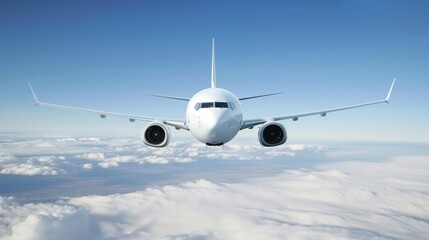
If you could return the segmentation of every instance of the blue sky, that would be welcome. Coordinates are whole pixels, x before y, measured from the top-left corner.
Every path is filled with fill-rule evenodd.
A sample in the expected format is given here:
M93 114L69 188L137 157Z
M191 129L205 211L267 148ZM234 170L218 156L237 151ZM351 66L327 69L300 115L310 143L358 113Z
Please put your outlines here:
M361 140L429 142L429 133L427 103L429 64L429 3L425 1L220 1L213 2L195 1L44 1L2 1L0 7L0 131L67 133L101 132L138 135L144 123L131 123L118 119L99 120L96 116L53 109L35 108L26 82L31 81L40 99L58 103L135 114L184 119L185 103L147 97L142 93L156 93L189 97L210 84L210 43L213 36L216 41L217 77L218 85L240 96L282 91L284 95L244 102L244 118L265 117L339 106L384 98L393 77L398 78L391 105L382 105L332 114L325 118L311 117L295 122L286 122L290 139ZM255 130L239 135L257 138ZM173 136L191 136L187 133L173 131Z

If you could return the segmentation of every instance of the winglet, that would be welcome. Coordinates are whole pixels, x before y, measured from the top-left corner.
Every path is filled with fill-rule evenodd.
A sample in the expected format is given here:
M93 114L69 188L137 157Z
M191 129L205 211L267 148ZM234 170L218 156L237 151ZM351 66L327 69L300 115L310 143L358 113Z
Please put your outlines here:
M214 37L212 40L212 63L211 80L211 88L216 88L216 78L215 61L215 48Z
M37 106L38 105L40 104L39 100L38 100L36 95L32 87L30 82L28 82L28 84L32 93L33 97Z
M391 95L391 91L392 92L396 79L395 77L392 83L387 96L385 100L386 103L389 103L389 100Z

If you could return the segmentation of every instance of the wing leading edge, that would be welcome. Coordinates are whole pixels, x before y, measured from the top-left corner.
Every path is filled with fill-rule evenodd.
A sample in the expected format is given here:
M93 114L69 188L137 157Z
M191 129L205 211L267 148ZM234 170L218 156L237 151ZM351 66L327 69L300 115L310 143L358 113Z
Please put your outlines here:
M391 85L387 95L385 99L374 101L358 104L328 109L315 111L311 112L307 112L301 113L275 117L259 119L245 120L242 124L241 129L251 128L269 121L279 121L289 119L296 121L300 118L303 117L315 115L319 115L323 117L328 113L356 108L372 105L382 103L389 103L390 98L396 79L394 79Z
M37 97L32 87L30 82L28 82L31 91L36 104L36 105L58 108L68 110L91 113L99 115L102 118L106 118L107 116L127 119L131 122L135 122L136 120L149 122L154 121L162 122L173 127L181 129L189 130L187 126L185 121L160 119L159 118L142 116L110 112L98 110L82 108L78 107L62 105L40 101Z

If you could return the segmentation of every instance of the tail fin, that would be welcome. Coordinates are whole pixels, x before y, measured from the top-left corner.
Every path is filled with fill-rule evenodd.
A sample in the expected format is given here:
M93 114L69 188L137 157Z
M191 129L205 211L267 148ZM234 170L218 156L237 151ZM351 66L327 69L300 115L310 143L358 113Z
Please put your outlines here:
M212 40L212 63L211 80L211 88L216 88L216 77L215 60L215 48L214 37Z

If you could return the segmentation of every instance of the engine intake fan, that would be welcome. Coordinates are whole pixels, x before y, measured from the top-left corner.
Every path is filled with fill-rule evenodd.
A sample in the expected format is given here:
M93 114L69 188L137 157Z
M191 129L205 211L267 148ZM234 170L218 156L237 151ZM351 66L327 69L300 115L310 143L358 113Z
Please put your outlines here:
M268 122L261 126L258 133L259 139L260 144L266 147L271 147L280 145L285 143L287 139L287 133L283 125L280 124L276 122Z
M168 127L161 123L153 122L145 126L144 130L143 128L141 139L142 137L142 142L147 145L153 147L164 147L168 145L170 140L170 132L168 128Z

